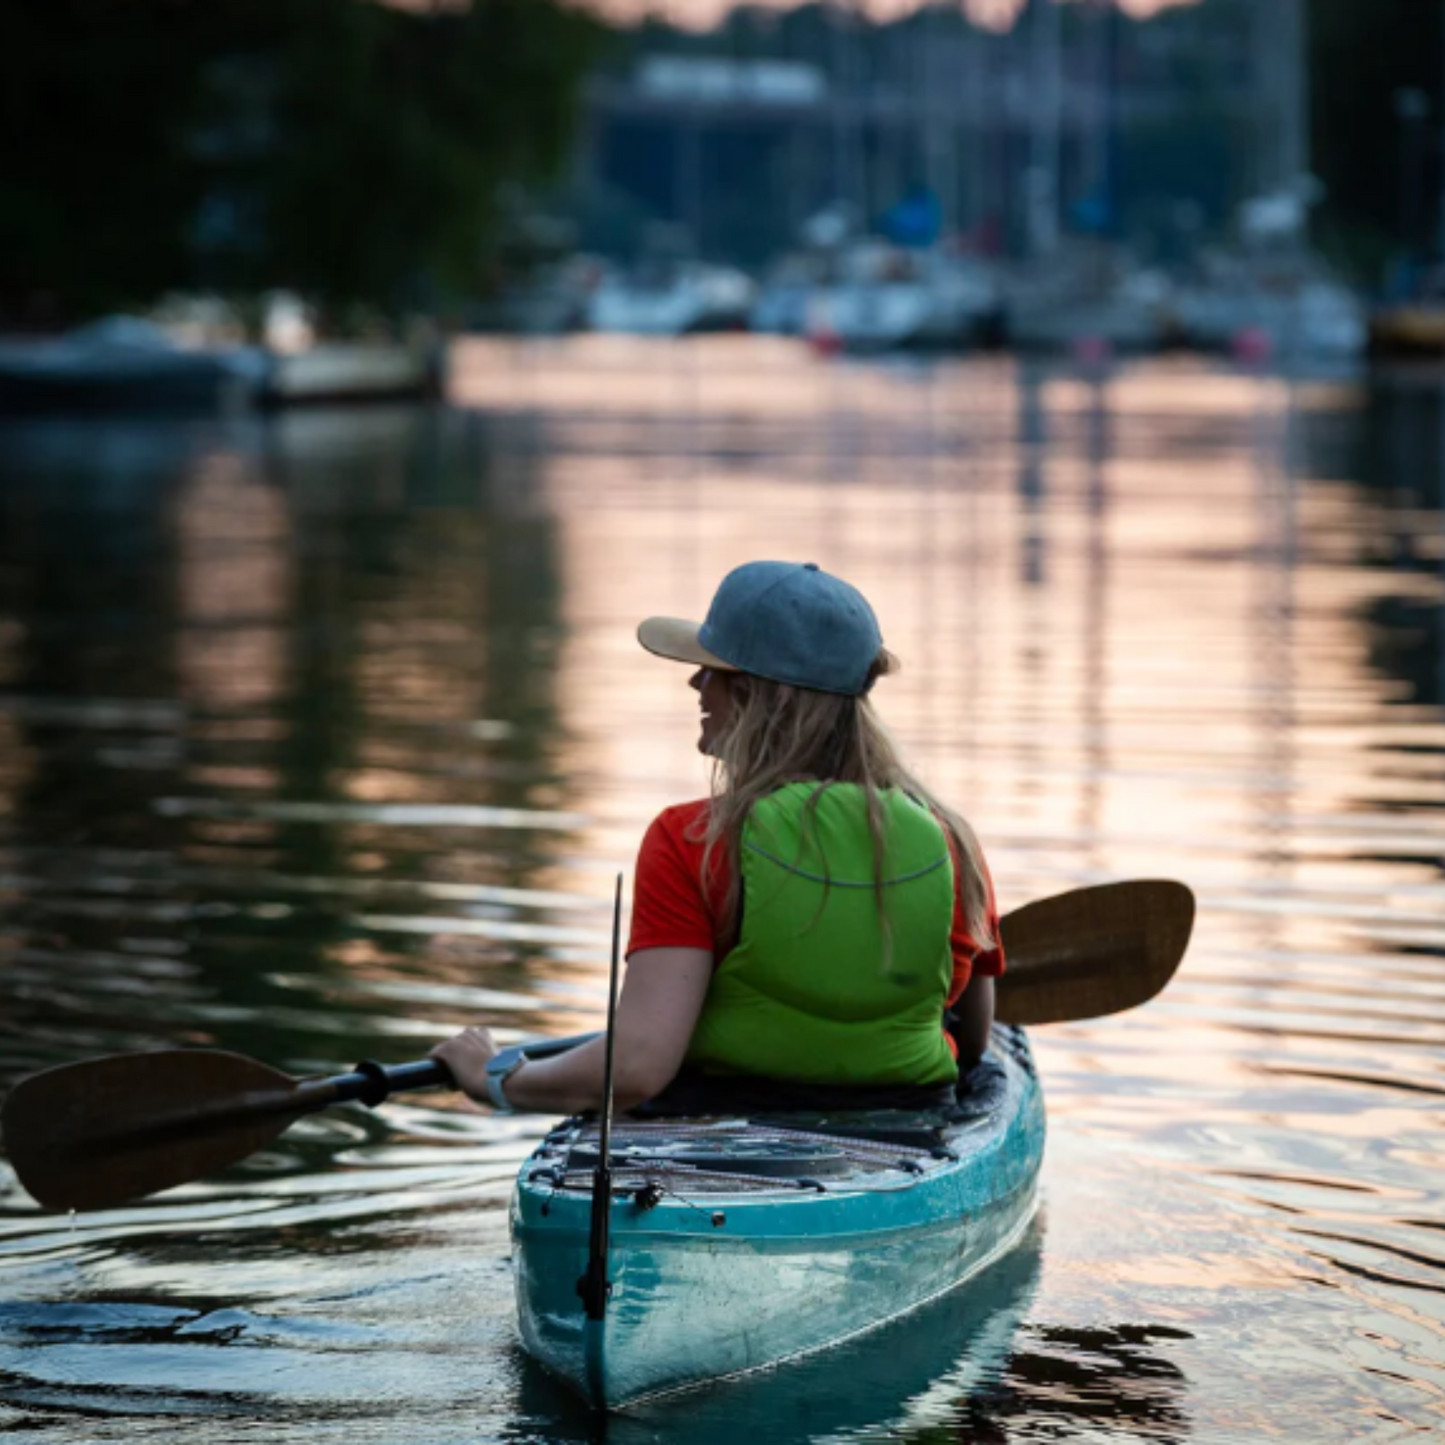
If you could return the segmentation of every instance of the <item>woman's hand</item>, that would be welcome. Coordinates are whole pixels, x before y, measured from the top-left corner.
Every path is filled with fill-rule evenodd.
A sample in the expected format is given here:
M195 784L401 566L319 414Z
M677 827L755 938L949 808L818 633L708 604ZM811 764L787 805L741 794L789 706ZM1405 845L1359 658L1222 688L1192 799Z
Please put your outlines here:
M488 1063L499 1050L489 1031L483 1027L470 1027L431 1049L430 1056L439 1059L447 1066L459 1088L474 1101L485 1104L490 1102L486 1086Z

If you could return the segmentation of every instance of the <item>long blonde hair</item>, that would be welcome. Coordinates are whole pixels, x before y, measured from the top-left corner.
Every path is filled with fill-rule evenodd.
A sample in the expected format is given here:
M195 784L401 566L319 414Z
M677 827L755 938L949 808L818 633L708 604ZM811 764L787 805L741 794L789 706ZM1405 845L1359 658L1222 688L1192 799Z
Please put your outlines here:
M805 819L810 816L827 784L851 783L863 790L873 848L875 893L882 908L884 848L883 790L903 790L928 809L949 835L960 859L959 873L966 924L975 941L983 948L993 947L989 892L980 844L966 820L936 798L902 763L897 748L866 694L877 679L898 667L893 655L883 648L873 663L863 695L854 697L801 688L744 673L726 673L732 705L726 728L713 742L711 799L706 818L702 875L710 877L719 848L728 862L728 886L723 907L722 936L735 937L741 893L740 847L743 829L751 809L762 798L793 782L816 781L821 785L806 806Z

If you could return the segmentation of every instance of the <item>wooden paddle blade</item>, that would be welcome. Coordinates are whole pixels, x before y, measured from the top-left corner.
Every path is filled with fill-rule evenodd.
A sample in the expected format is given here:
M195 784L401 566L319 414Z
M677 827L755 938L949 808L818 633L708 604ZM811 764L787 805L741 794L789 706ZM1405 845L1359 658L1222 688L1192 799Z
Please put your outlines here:
M1001 926L1007 964L996 990L996 1017L1002 1022L1027 1025L1087 1019L1127 1010L1155 997L1171 980L1187 947L1195 913L1194 896L1184 884L1167 880L1135 880L1076 890L1024 906L1003 918Z
M263 1147L296 1118L295 1082L287 1075L241 1055L206 1050L169 1050L108 1057L52 1068L22 1080L6 1098L0 1117L6 1151L24 1188L41 1204L56 1210L81 1210L114 1206L214 1172Z

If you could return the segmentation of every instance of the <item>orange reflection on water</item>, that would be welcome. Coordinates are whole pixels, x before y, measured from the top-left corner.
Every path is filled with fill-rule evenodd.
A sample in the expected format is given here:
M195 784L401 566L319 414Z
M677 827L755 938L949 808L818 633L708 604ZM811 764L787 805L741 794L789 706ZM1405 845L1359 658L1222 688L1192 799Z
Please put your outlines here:
M175 645L179 695L189 704L203 712L236 713L263 710L280 699L288 684L286 634L293 605L292 521L282 495L252 475L239 458L218 452L205 459L188 477L175 502L173 517L178 551L176 586L178 617Z
M1213 1295L1227 1289L1274 1291L1288 1286L1294 1272L1282 1264L1218 1250L1197 1255L1163 1254L1121 1259L1112 1263L1108 1271L1113 1282L1169 1291L1176 1294L1180 1291L1201 1290Z

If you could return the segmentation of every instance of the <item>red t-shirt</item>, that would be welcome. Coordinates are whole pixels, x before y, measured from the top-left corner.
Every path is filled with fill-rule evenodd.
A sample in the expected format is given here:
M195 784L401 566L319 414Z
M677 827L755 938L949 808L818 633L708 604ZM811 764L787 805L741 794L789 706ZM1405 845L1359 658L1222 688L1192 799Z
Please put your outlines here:
M653 821L643 839L636 867L628 955L656 947L689 947L709 950L719 957L726 950L719 924L728 883L728 863L721 847L714 850L706 890L702 886L703 821L710 803L704 799L667 808ZM954 974L946 1003L951 1004L961 995L974 973L996 977L1005 970L1001 945L983 950L970 932L964 914L959 876L959 859L950 834L950 849L953 854L955 911L950 937ZM991 882L988 878L990 929L997 938L998 923Z

